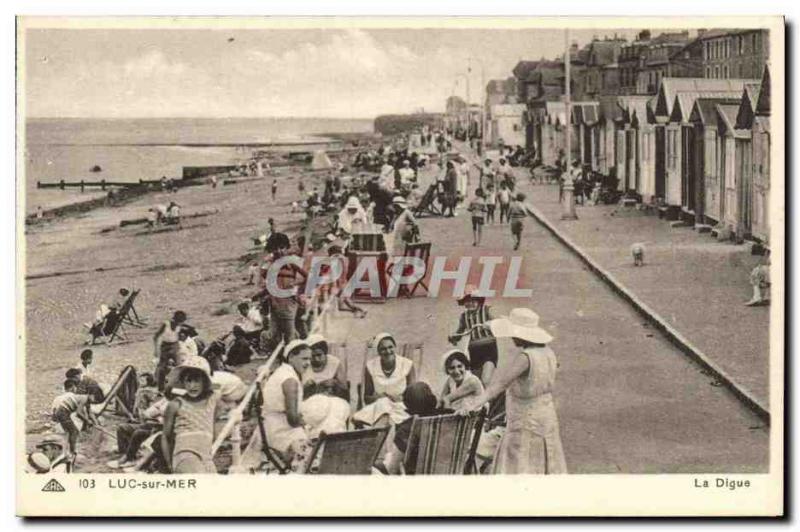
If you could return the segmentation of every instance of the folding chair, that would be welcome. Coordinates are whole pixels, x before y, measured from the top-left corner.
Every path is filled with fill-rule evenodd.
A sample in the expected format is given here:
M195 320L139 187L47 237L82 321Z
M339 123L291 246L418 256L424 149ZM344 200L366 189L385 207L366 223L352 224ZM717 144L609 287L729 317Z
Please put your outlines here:
M141 290L137 289L131 292L126 300L121 306L118 312L124 322L135 327L143 328L146 324L146 320L140 318L134 306L134 302Z
M419 243L408 243L405 247L403 257L414 257L423 261L425 266L424 272L422 276L410 289L407 285L401 285L399 292L409 298L413 296L417 288L421 285L427 292L429 290L424 280L428 272L431 247L431 242L421 242ZM387 268L387 276L391 277L394 263ZM411 265L406 265L405 268L411 268Z
M408 444L403 462L403 466L406 474L424 475L463 474L467 465L469 454L475 442L474 431L481 417L479 413L466 416L449 414L437 416L413 418Z
M256 417L261 442L262 452L265 456L268 463L275 467L279 474L287 474L290 470L290 465L286 463L279 452L269 446L266 432L262 415L263 397L259 386L254 394L252 402Z
M329 434L321 433L319 438L315 444L306 466L306 473L341 475L365 475L370 474L374 463L385 441L390 427L351 431ZM322 454L317 467L314 462L321 450Z
M116 338L127 341L127 337L123 327L123 319L117 310L111 309L99 324L94 325L90 330L91 337L91 345L94 345L98 339L104 339L108 345Z
M122 370L119 376L106 395L102 403L100 403L95 415L100 416L106 411L112 401L116 402L116 412L132 419L136 419L136 414L134 410L135 399L138 388L138 381L135 367L129 365Z

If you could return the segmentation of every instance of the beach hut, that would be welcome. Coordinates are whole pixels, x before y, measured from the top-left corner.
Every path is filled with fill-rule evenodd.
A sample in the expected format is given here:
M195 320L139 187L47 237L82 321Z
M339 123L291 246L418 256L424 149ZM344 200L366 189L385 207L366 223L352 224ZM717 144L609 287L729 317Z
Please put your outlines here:
M654 108L656 124L656 144L655 171L657 196L663 197L668 218L676 218L682 211L689 222L693 217L693 211L690 207L694 202L694 194L690 192L690 187L694 187L694 181L691 176L692 161L694 154L692 127L688 122L694 101L698 98L739 98L746 83L752 83L758 80L735 79L663 78L659 87Z
M332 169L333 165L330 159L325 151L319 150L314 153L311 164L311 170L325 170Z
M716 104L715 109L717 114L719 142L719 168L720 176L719 180L720 190L719 218L718 225L733 232L739 225L739 204L737 194L737 180L736 163L737 159L735 122L739 106L735 104ZM742 159L741 152L738 159Z
M752 234L754 238L768 245L770 241L769 211L770 203L770 153L771 147L770 124L770 103L771 97L769 68L766 67L761 81L752 124L753 197Z
M694 151L695 156L693 172L696 180L694 188L695 194L695 223L703 225L715 225L721 220L720 211L722 194L720 156L724 139L719 133L717 105L735 105L738 101L728 98L699 98L695 100L688 122L692 125L694 139L697 144Z

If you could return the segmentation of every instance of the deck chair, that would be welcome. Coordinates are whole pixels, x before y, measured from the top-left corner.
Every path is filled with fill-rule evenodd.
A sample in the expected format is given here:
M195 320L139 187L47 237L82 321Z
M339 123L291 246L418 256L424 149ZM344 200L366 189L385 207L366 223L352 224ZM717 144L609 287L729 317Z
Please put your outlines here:
M128 339L123 326L123 319L118 310L112 308L100 323L93 325L90 330L91 338L91 345L95 345L98 339L103 339L108 345L115 339L126 340Z
M424 344L420 342L408 343L400 344L397 350L399 355L411 360L418 376L419 376L422 368L422 362L424 351ZM359 381L356 387L356 393L354 409L356 412L365 406L364 394L365 392L363 379L366 372L366 367L367 361L370 357L370 353L372 346L367 342L364 353L361 371L358 377ZM351 397L351 405L353 405L353 401Z
M365 475L370 474L374 463L385 441L390 427L377 428L328 434L322 433L314 446L306 466L306 473L341 475ZM321 450L321 458L315 467L315 461Z
M474 432L480 418L480 413L467 416L448 414L446 415L413 418L408 444L402 465L406 474L425 475L444 475L463 474L467 465L469 454L475 442Z
M419 242L417 243L407 243L405 247L403 257L414 257L422 260L425 265L425 271L422 277L410 287L407 285L401 285L398 294L402 294L409 298L413 296L417 288L421 285L428 292L429 290L424 280L428 272L431 247L431 242ZM387 276L391 277L394 263L387 268ZM408 264L405 268L412 268Z
M136 290L132 290L128 297L121 306L118 312L124 322L135 327L143 328L146 324L144 319L140 318L134 306L134 302L141 290L137 288Z
M426 215L439 216L443 216L443 211L435 204L438 197L438 187L437 183L433 183L429 187L417 205L413 210L414 217L421 217Z
M126 416L133 419L137 416L134 411L134 407L138 385L138 379L135 367L129 365L124 368L117 379L109 390L104 399L95 412L95 415L100 416L108 409L112 402L116 405L116 413Z

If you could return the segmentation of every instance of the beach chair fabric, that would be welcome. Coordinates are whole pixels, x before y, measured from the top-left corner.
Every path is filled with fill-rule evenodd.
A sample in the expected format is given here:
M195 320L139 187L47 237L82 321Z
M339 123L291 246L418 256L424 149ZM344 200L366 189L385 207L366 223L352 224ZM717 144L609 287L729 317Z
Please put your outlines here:
M428 289L425 279L429 268L429 261L431 249L431 242L419 242L417 243L410 243L406 244L403 257L414 257L422 260L425 266L424 273L421 278L417 281L409 289L408 285L401 285L401 292L408 297L412 297L419 286L423 286L427 293ZM410 271L404 272L404 274L410 274ZM411 268L410 264L407 268Z
M123 321L128 324L137 327L141 327L145 326L145 321L138 314L134 306L134 303L141 290L139 288L131 291L127 299L123 303L118 311L118 313Z
M131 365L124 367L117 379L109 390L95 415L101 416L107 410L112 401L116 404L116 413L132 418L135 418L134 406L136 394L138 387L138 381L136 369Z
M306 473L338 475L366 475L371 473L372 468L389 431L389 427L378 428L329 434L322 433L315 445L307 463ZM321 452L321 457L317 462L317 459Z
M474 432L480 416L476 414L468 416L461 416L454 414L414 418L404 460L404 468L407 474L424 475L443 475L462 474L465 470L469 453L474 443Z

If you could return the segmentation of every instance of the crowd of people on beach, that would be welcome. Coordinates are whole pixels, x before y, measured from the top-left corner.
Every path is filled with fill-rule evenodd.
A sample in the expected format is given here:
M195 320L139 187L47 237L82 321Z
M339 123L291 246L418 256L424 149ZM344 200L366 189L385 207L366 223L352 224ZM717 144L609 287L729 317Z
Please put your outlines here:
M222 335L205 342L185 311L177 310L153 334L154 365L136 373L135 393L125 421L108 430L103 419L113 401L123 401L116 386L94 380L92 349L82 351L79 365L66 371L62 392L52 402L52 423L64 434L47 433L28 456L29 469L39 473L73 468L83 432L98 430L115 439L118 456L106 463L108 469L170 473L216 473L218 469L212 449L222 426L239 413L245 413L236 425L253 421L263 427L265 441L294 474L311 470L310 451L320 435L374 427L390 427L389 437L374 464L374 473L411 474L404 462L409 446L412 418L481 411L486 420L478 436L477 458L480 472L557 474L567 473L552 395L557 363L549 344L552 338L539 324L537 314L528 308L513 309L508 316L495 316L486 299L471 285L457 302L463 309L448 338L453 347L439 356L446 381L438 395L421 377L419 363L402 355L404 346L390 331L375 334L359 377L360 400L353 402L355 384L347 370L349 353L333 353L333 344L319 332L326 312L343 311L362 319L367 313L343 293L338 283L306 296L304 287L310 273L292 261L279 267L276 286L292 295L272 293L266 278L272 264L289 255L306 256L311 245L305 233L292 240L270 218L267 231L252 240L265 255L249 263L247 283L255 286L252 296L238 304L236 318ZM433 163L429 157L403 148L380 148L355 154L353 169L372 168L353 176L343 164L323 177L323 187L306 191L302 177L297 181L300 198L291 207L303 211L306 226L326 213L331 216L320 251L343 262L355 235L374 232L393 236L394 243L419 241L420 229L412 210L423 199L419 191L419 171ZM509 223L518 248L526 211L523 194L515 192L515 177L505 158L474 165L464 156L441 157L433 190L445 216L457 216L458 205L469 200L469 169L477 166L481 178L467 205L474 231L474 245L479 245L483 223L493 223L496 208L501 222ZM246 381L236 369L252 363L270 364L263 380ZM445 136L436 132L423 142L446 148ZM106 316L101 309L91 327L99 326ZM117 298L128 298L130 291L123 288ZM273 202L278 184L274 178L271 190ZM270 469L264 460L254 470ZM104 307L119 309L120 300ZM247 390L257 389L256 400Z

